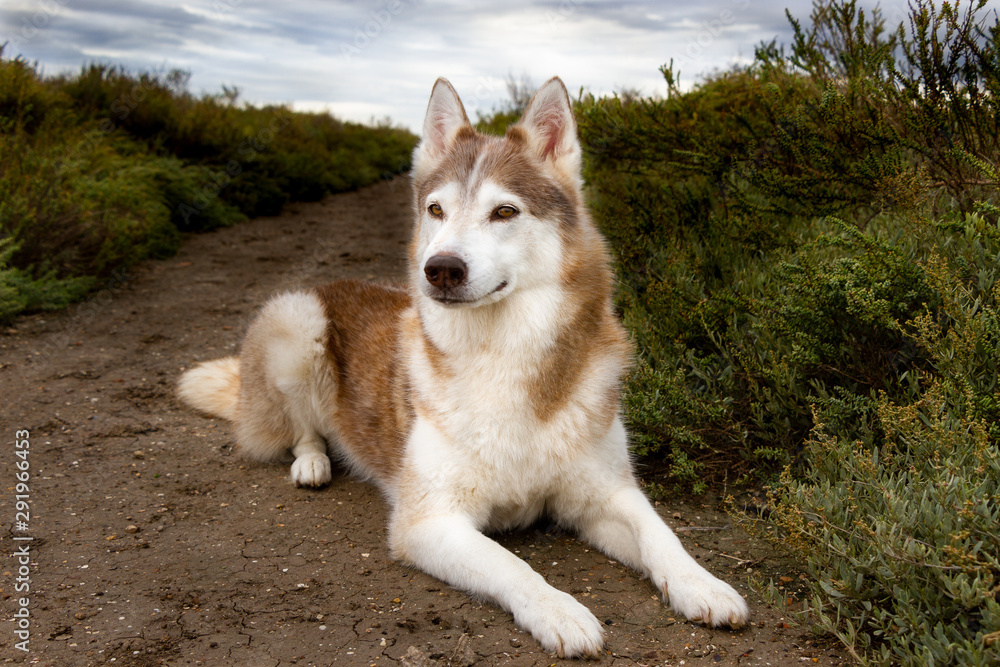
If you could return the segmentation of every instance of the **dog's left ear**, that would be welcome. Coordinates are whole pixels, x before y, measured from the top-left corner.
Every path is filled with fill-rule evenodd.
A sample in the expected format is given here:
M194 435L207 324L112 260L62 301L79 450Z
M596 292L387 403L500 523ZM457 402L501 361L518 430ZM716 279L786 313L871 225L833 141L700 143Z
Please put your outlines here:
M423 126L423 135L413 154L413 169L415 177L429 169L447 152L460 129L472 128L459 96L449 81L440 77L433 87Z
M553 77L540 88L532 98L520 122L521 126L527 130L534 149L543 160L551 160L570 174L576 177L580 176L582 151L578 138L576 125L568 93L561 79Z

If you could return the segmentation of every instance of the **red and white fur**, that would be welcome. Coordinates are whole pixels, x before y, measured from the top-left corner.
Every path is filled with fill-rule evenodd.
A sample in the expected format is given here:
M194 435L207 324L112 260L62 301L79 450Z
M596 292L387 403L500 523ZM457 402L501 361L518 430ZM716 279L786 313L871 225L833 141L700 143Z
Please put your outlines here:
M743 626L749 611L741 595L697 564L651 506L636 481L619 412L620 376L630 361L631 344L612 311L612 276L604 241L588 216L581 193L581 150L567 93L560 79L551 79L536 93L521 121L500 138L481 135L472 128L453 86L441 78L434 86L412 171L416 218L410 253L409 285L397 287L346 281L276 297L266 304L246 335L239 357L204 363L182 376L179 395L193 407L232 420L243 455L274 462L292 455L291 479L300 486L321 486L331 481L331 455L381 488L391 507L389 538L392 556L461 589L501 605L548 650L566 657L596 655L602 647L602 625L582 603L546 583L528 564L485 535L491 531L527 526L545 513L618 561L646 574L676 612L714 626Z

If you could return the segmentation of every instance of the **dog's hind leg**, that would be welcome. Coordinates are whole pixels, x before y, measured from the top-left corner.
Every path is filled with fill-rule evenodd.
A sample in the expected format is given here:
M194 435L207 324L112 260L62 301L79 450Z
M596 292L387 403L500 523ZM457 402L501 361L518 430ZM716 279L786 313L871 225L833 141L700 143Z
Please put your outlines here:
M290 473L291 479L297 486L321 486L330 482L332 478L332 470L331 461L327 453L327 445L324 439L315 431L311 431L298 439L291 452L295 459L292 464Z
M334 405L336 384L325 346L327 323L323 305L313 292L296 292L277 296L266 304L248 332L241 351L242 384L237 423L237 438L245 454L258 460L277 461L293 456L291 479L297 486L322 486L331 480L332 468L324 435L331 433L330 423Z

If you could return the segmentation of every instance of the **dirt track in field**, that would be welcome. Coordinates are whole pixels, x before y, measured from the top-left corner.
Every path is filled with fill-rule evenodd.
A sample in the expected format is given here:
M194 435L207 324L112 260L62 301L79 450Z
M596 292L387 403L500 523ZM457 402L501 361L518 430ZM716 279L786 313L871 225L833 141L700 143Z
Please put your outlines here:
M180 372L194 362L233 353L258 305L275 291L342 278L398 279L403 276L410 217L409 182L400 178L364 190L288 207L284 214L189 238L177 257L138 266L87 302L64 313L26 317L0 335L0 434L0 550L2 554L0 658L8 662L66 667L97 665L403 665L408 666L573 664L548 655L503 612L390 560L385 542L386 505L375 489L340 475L324 490L293 488L284 467L251 465L231 454L234 444L228 424L195 414L178 403L172 391ZM573 594L606 624L606 652L597 665L836 665L845 661L837 647L817 647L804 630L761 602L748 580L787 574L766 546L735 530L712 494L658 509L705 566L749 596L754 624L738 632L708 629L675 616L659 602L649 582L564 533L543 526L498 537L557 587ZM25 526L16 524L16 432L28 430L30 516ZM27 651L13 614L27 614ZM28 545L30 563L23 570L16 553Z

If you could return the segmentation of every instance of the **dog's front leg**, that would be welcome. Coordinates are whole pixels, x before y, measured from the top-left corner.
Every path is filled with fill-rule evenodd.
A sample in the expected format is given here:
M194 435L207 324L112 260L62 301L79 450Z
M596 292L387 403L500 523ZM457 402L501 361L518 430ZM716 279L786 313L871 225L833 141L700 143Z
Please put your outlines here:
M602 626L590 611L570 595L552 587L522 560L477 530L469 518L461 515L437 515L417 519L409 512L403 512L393 520L390 537L390 544L394 557L476 597L488 598L512 613L517 624L532 634L545 649L562 657L596 656L602 647Z
M736 628L745 625L749 615L748 607L737 591L708 572L687 553L676 536L658 515L646 497L636 484L630 482L609 493L607 489L595 489L591 498L604 500L590 503L587 509L576 521L582 537L613 557L647 574L675 610L693 620L699 620L711 626L727 625Z
M469 471L455 463L459 456L437 430L427 422L418 419L410 440L408 463L394 491L392 516L389 528L389 545L394 557L476 597L490 599L514 615L514 621L530 633L547 650L568 658L597 655L603 644L601 624L588 609L570 595L552 587L525 562L480 532L480 528L489 512L488 502L474 485L468 487Z

